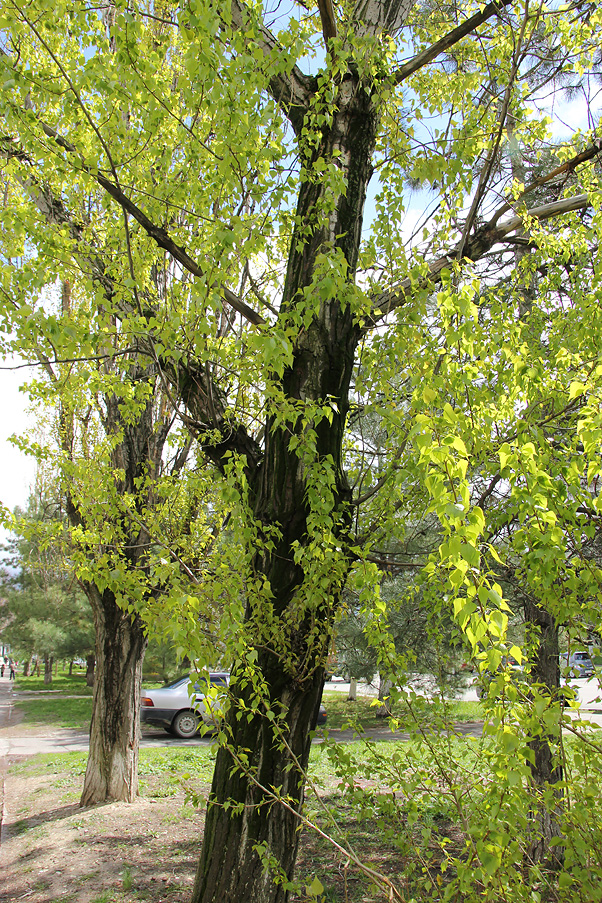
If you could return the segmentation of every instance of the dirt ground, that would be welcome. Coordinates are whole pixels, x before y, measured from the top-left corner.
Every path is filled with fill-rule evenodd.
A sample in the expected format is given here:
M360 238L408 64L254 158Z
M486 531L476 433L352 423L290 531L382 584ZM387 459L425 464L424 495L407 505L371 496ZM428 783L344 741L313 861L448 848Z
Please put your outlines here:
M81 810L78 805L82 774L57 771L61 757L47 757L50 762L23 759L10 761L5 783L5 803L0 850L0 903L57 903L189 903L200 849L205 807L197 809L186 801L184 789L166 785L164 776L155 775L142 779L142 796L134 804L116 803ZM297 873L303 886L312 881L317 869L331 888L327 900L371 903L384 898L363 879L344 868L340 858L310 834L302 837ZM290 898L298 903L314 898L302 893ZM390 863L372 861L374 865L390 870ZM210 786L197 787L205 796Z
M0 754L0 800L2 804L0 840L0 903L189 903L201 845L204 819L204 800L209 792L210 764L182 783L181 774L190 768L183 760L173 768L154 764L140 770L141 795L134 804L112 803L85 809L78 808L87 753L48 753L35 757L14 755L12 741L23 733L44 735L44 730L19 724L20 714L7 695L7 687L0 680ZM302 834L296 873L301 889L320 875L327 887L326 899L335 903L371 903L384 898L379 890L312 830ZM369 865L396 879L404 868L397 849L386 843L375 824L365 823L361 837L355 834L356 850ZM185 783L199 798L199 805L194 807L187 797ZM290 898L298 903L316 898L301 891ZM334 792L337 781L329 777L326 795ZM344 820L340 826L358 831L353 817L347 826ZM338 818L346 818L339 807Z
M78 807L78 796L81 789L81 775L19 773L22 766L13 762L5 783L5 803L0 855L0 903L53 903L60 900L81 903L131 903L141 901L152 903L186 903L190 900L196 862L199 854L203 814L185 803L183 790L161 797L161 777L152 777L146 785L145 792L134 804L114 803L83 810Z
M3 821L0 848L0 903L185 903L189 903L202 839L204 807L195 808L187 801L184 788L173 776L154 774L141 777L141 795L134 804L112 803L81 810L78 805L86 755L80 754L81 767L74 770L63 767L64 755L5 760ZM374 903L384 896L318 837L310 832L303 834L296 872L301 888L311 883L317 872L328 886L327 900L354 903ZM364 852L371 865L393 876L401 864L396 853L388 848L373 826L369 826ZM291 895L291 901L304 902L316 899L302 892ZM210 785L195 783L195 791L206 798Z

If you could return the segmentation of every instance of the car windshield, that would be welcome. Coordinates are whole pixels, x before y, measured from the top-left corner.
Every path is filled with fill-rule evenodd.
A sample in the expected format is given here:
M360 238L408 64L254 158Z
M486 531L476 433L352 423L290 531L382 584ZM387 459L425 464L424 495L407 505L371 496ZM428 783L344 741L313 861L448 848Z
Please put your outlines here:
M179 686L185 683L189 680L189 675L184 676L180 677L173 681L169 683L163 685L163 689L174 688Z
M206 675L200 676L200 678L195 684L195 690L200 691L207 688L208 683L212 686L227 687L229 680L229 673L211 673Z
M229 682L229 672L212 672L205 675L199 675L199 679L194 685L196 691L206 689L207 682L214 686L220 686L227 687ZM189 682L191 678L189 673L176 679L169 683L163 685L162 689L173 689L181 686Z

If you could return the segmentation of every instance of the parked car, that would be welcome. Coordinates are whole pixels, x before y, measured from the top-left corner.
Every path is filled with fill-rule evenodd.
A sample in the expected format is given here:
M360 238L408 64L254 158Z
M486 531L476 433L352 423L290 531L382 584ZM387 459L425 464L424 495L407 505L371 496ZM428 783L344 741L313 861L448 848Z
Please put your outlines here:
M195 684L195 692L191 694L189 689L192 682L190 676L184 676L162 688L143 691L140 710L141 723L161 726L168 732L182 739L189 739L197 733L202 719L207 724L213 724L220 716L220 698L229 684L230 676L229 672L209 672L206 679L199 678ZM326 710L322 703L318 716L317 725L324 725L327 719ZM210 686L211 693L207 694Z
M568 668L570 677L581 678L587 678L594 675L594 665L588 652L584 651L577 651L569 655L562 655L560 664L563 671Z
M223 693L229 682L229 672L209 672L206 681L199 677L194 687L195 692L191 694L189 689L192 682L190 676L186 675L160 689L144 690L141 699L140 715L142 724L151 724L163 727L167 731L183 739L191 738L197 733L201 719L207 723L214 721L219 707L220 688ZM212 703L206 701L208 687L217 689L217 693L211 693Z

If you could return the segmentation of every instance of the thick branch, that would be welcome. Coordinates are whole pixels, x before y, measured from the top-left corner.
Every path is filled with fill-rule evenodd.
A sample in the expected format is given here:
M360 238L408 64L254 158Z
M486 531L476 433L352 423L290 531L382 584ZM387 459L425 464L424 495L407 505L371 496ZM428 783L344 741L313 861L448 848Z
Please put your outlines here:
M383 34L396 35L403 26L414 4L415 0L368 0L356 0L351 18L355 35L359 37L367 35L377 36Z
M490 18L500 13L502 9L510 4L513 0L497 0L486 5L483 9L449 32L429 47L419 53L405 64L392 75L393 84L400 84L413 74L431 62L442 53L449 49Z
M223 474L228 458L228 453L233 451L246 458L246 474L250 484L255 476L263 455L261 448L254 438L247 432L244 426L228 414L226 401L215 380L210 373L208 367L179 361L170 381L176 390L178 397L186 407L190 416L183 415L184 422L188 430L197 437L206 455Z
M496 225L499 216L497 212L488 223L481 227L465 245L463 255L465 259L476 261L483 257L494 245L504 240L506 236L518 229L525 229L525 219L533 219L541 222L574 211L588 208L591 203L588 195L582 194L533 208ZM421 281L417 281L408 277L392 290L384 293L374 298L372 319L368 325L372 326L385 315L404 304L407 299L418 290L426 288L434 289L441 281L443 270L450 270L457 255L456 247L429 264L428 271Z
M329 40L337 36L337 29L334 9L331 0L317 0L325 43L328 47Z
M270 77L268 88L271 95L290 121L296 133L300 132L310 99L315 89L314 79L304 74L296 65L288 72L277 72ZM262 23L256 23L257 33L252 37L259 45L267 61L274 52L281 55L284 51L278 41ZM248 21L252 14L244 3L239 0L232 0L231 15L232 25L236 30L247 33Z

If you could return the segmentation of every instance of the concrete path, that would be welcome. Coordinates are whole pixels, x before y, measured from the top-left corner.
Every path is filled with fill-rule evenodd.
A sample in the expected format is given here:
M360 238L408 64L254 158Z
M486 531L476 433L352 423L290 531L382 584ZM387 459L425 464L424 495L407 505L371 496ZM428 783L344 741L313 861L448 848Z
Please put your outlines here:
M0 728L11 726L14 722L16 715L14 708L14 700L15 696L14 689L14 682L9 679L7 670L4 677L0 677Z

